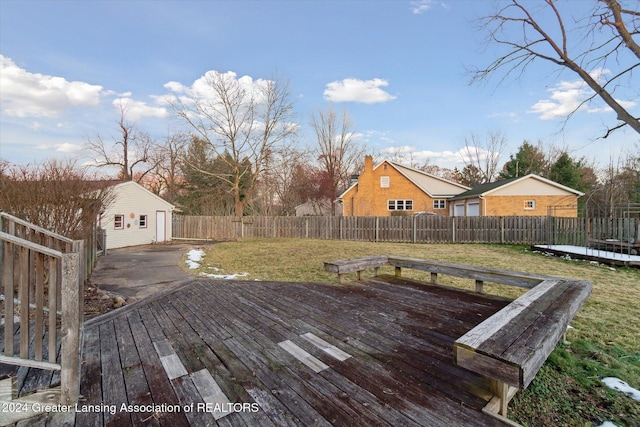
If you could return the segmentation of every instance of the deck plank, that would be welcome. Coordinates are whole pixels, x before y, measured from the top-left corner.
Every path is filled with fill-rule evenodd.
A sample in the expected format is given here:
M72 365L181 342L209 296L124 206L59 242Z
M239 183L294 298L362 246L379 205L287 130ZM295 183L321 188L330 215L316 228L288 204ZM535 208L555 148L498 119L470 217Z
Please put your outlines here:
M138 310L128 313L127 316L135 343L139 353L143 370L150 390L152 401L156 404L161 404L174 405L179 404L176 394L162 366L159 358L152 343L152 339L160 340L164 338L159 329L152 315L146 306L142 306ZM160 414L155 414L155 418L159 421L161 425L177 426L181 427L189 425L187 418L183 413L173 412L167 412ZM150 331L150 327L155 329Z
M124 378L128 405L136 405L139 407L152 404L151 392L142 366L142 362L136 346L130 324L126 316L122 316L114 319L113 321L117 336L118 346L118 350L120 354L121 366L124 373ZM134 426L142 425L149 426L155 426L159 425L152 412L142 411L135 411L130 414Z
M123 402L127 402L126 390L125 385L116 335L113 321L99 326L100 334L101 353L100 357L101 363L103 402L104 405L113 406L118 409ZM131 426L132 422L130 413L117 411L103 411L104 425Z

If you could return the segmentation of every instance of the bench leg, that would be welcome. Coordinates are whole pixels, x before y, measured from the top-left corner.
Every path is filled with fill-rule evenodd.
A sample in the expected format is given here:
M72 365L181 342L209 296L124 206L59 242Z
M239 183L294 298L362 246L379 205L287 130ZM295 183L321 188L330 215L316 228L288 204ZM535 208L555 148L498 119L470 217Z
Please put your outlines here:
M483 293L483 281L481 280L476 280L475 283L475 291L478 293Z
M395 277L400 277L402 276L401 271L401 267L395 267Z
M358 270L357 273L357 280L362 280L362 276L363 270Z
M507 417L507 409L509 401L509 385L501 381L496 380L492 380L492 390L495 395L499 400L499 404L498 413L504 417Z
M374 270L374 275L376 278L379 274L380 267L375 267Z
M438 274L433 272L431 272L430 275L432 284L436 284L437 282L437 278Z
M344 275L339 273L338 276L338 283L340 284L344 284Z

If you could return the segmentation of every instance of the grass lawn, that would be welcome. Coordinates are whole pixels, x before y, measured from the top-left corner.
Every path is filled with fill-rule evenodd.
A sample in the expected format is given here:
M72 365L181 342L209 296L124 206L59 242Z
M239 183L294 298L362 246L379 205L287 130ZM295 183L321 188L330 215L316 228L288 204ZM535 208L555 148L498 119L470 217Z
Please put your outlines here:
M473 244L405 244L293 239L247 239L208 246L200 269L192 271L196 274L212 272L211 267L217 267L227 274L249 273L244 279L323 282L336 283L336 275L324 272L323 261L382 254L389 254L590 280L593 284L593 293L571 323L574 328L568 335L569 345L559 344L528 389L517 394L510 404L509 417L527 426L598 426L605 421L610 421L619 426L640 426L640 403L621 393L610 389L601 382L601 378L610 376L620 378L636 389L640 389L640 270L627 268L612 269L606 266L543 256L520 246ZM516 298L522 291L498 285L485 285L485 292ZM443 277L441 283L473 290L473 281ZM425 273L404 271L403 275L426 280Z

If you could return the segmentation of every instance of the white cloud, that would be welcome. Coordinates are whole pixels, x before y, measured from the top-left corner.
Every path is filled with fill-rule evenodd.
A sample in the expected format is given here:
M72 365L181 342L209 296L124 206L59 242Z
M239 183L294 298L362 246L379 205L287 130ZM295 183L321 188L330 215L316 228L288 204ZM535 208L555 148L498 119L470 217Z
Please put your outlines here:
M387 102L397 98L380 88L385 87L389 84L387 80L376 78L369 80L361 80L352 78L348 78L341 81L336 81L328 83L324 93L324 98L329 101L338 102L357 102L369 104Z
M413 14L421 14L432 8L432 7L435 3L435 0L418 0L416 1L412 1L410 2L411 6L411 10Z
M127 119L135 122L136 121L143 117L156 117L163 118L168 115L167 109L163 107L152 107L141 101L135 101L128 97L126 98L118 98L113 101L113 105L118 107L123 106Z
M214 70L210 70L193 82L192 86L187 86L179 82L171 81L164 84L164 87L173 93L153 97L159 105L168 105L178 101L185 105L191 105L198 101L206 101L200 106L210 105L214 105L219 97L215 90L215 86L221 82L232 91L236 89L245 91L259 101L261 94L261 89L270 81L262 79L255 79L246 75L238 78L237 74L231 71L225 72L221 72ZM247 96L246 100L248 103L251 97Z
M57 144L56 146L56 150L57 152L61 152L68 153L81 151L84 148L80 145L68 143L63 143L61 144Z
M10 58L0 55L0 106L4 114L15 117L56 117L68 108L80 106L95 106L99 104L102 86L94 85L77 81L68 82L65 78L35 73L31 73L17 66Z
M428 163L446 167L452 167L456 165L464 164L464 158L466 149L462 148L456 151L445 150L441 151L420 150L416 150L414 146L393 146L381 150L381 153L390 157L394 156L399 157L406 157L410 155L413 161L419 162L428 161Z
M69 143L62 143L60 144L40 144L36 146L36 149L41 150L46 150L55 149L56 152L68 153L77 152L83 149L81 145Z
M541 100L532 105L528 112L540 115L539 119L546 120L551 120L564 117L579 111L585 111L591 113L611 112L611 108L607 106L597 107L591 107L586 103L582 104L587 98L593 95L593 90L582 80L576 80L574 81L562 81L546 91L551 93L550 98ZM606 75L611 73L606 69L597 69L590 73L591 77L600 82L604 80ZM616 100L626 108L634 107L638 102L632 101ZM599 97L594 99L599 102Z

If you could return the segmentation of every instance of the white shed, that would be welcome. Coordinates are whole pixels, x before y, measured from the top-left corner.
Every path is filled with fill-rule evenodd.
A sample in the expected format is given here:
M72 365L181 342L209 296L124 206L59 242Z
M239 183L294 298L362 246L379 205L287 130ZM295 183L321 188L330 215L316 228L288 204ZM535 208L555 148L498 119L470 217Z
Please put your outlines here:
M116 184L112 188L112 199L101 215L99 221L101 227L106 230L106 249L108 249L170 241L172 234L172 213L175 207L134 181L128 181Z

